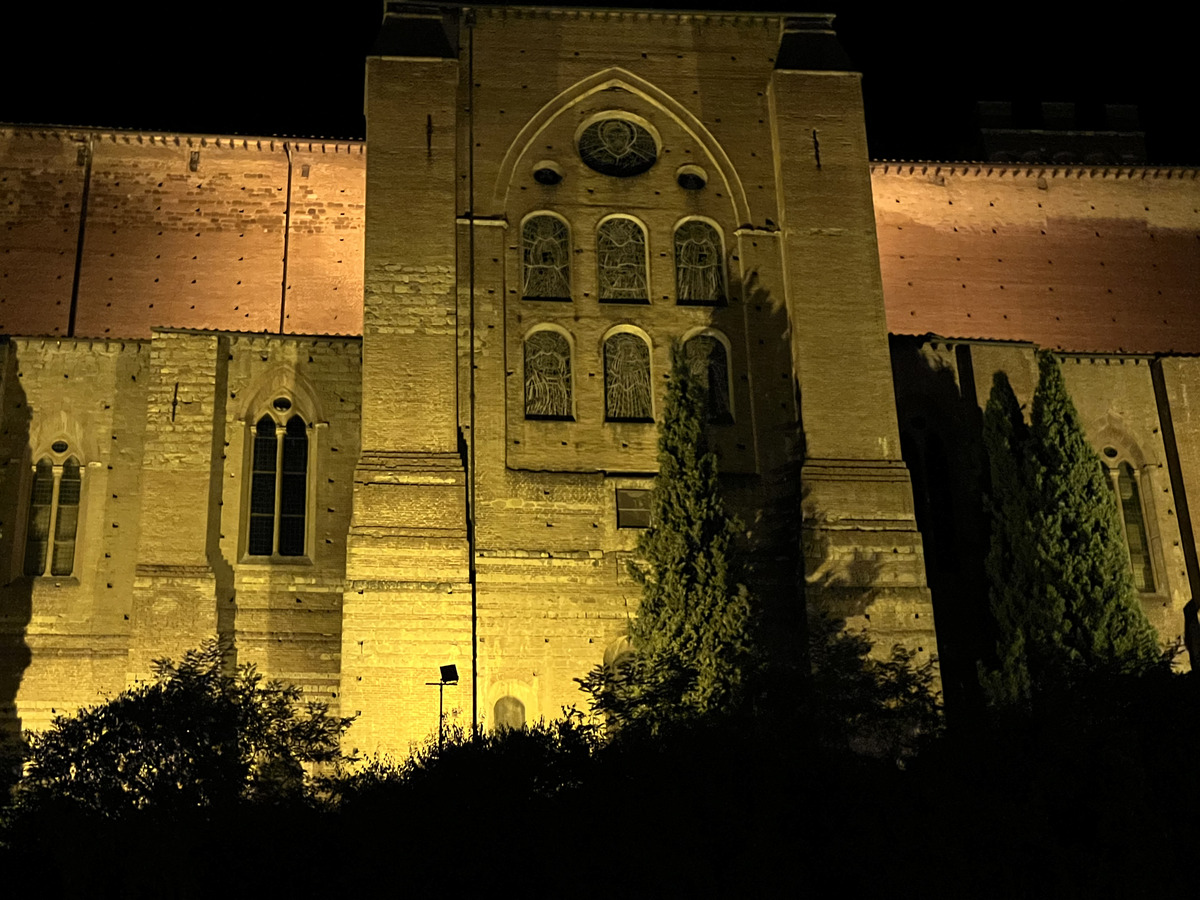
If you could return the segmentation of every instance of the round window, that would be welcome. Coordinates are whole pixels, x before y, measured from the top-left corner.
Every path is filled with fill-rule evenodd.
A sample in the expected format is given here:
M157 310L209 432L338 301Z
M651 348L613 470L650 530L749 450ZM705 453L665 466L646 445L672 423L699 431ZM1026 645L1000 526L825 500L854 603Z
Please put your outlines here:
M657 145L649 131L636 123L625 119L610 118L600 120L589 125L579 137L579 153L584 162L592 169L606 175L622 177L640 174L650 169L657 160Z
M58 454L65 453L68 449L69 445L64 441L60 440L53 443L51 446L52 451Z
M279 397L274 400L273 405L276 410L280 412L284 412L290 409L292 405L290 400L285 397Z

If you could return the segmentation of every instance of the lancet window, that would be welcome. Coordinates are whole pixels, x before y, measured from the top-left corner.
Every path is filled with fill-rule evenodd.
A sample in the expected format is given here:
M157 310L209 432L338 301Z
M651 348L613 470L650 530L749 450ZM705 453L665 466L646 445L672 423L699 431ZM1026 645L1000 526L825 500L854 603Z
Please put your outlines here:
M677 303L716 304L725 302L725 280L721 237L714 225L700 220L690 220L683 223L676 229L674 237L675 251Z
M527 299L552 300L571 300L570 275L570 238L567 224L557 217L550 215L535 215L526 220L522 228L523 252L523 296Z
M649 303L645 231L637 221L627 217L617 217L604 220L597 229L598 287L600 301L612 302Z
M653 421L649 346L636 334L619 331L604 342L604 364L606 419L614 421Z
M1150 549L1136 474L1129 462L1121 462L1117 468L1116 481L1118 501L1120 506L1135 588L1141 592L1153 592L1155 588L1154 577L1150 557Z
M1106 472L1116 495L1135 588L1140 592L1153 593L1156 588L1149 537L1137 472L1128 461L1119 459L1120 455L1115 448L1106 447L1104 451Z
M249 556L300 557L306 553L306 530L309 442L306 423L299 414L292 415L282 427L270 414L264 414L254 427L250 506L247 551ZM290 408L290 402L280 399L275 402L277 407Z
M31 576L69 576L73 573L82 483L82 470L78 460L71 455L57 465L49 456L38 461L34 469L26 534L24 573ZM53 448L58 455L69 450L65 442L57 442Z
M561 333L551 330L540 330L532 333L525 340L524 353L525 418L544 419L570 419L572 415L572 391L571 348L568 339Z
M724 343L714 335L700 334L686 341L684 348L692 377L706 388L706 409L708 422L715 424L726 424L733 421L730 393L728 354Z

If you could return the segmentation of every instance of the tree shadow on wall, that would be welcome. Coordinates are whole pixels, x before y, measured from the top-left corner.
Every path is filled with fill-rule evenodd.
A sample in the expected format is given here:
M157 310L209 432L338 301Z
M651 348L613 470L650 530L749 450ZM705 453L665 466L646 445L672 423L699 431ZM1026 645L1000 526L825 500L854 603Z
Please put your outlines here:
M937 346L936 340L926 337L891 336L891 353L902 454L911 476L916 518L925 549L927 577L934 607L942 677L950 717L971 717L982 709L983 701L977 678L976 660L992 655L995 641L987 604L987 582L984 565L988 549L989 527L982 500L989 476L982 440L982 412L977 398L970 346L945 347L954 354L954 367L944 358L922 349L927 345Z
M793 721L802 732L794 737L821 756L864 757L900 762L916 753L922 743L942 731L941 698L935 687L936 658L919 663L914 652L898 645L892 648L877 648L866 630L848 623L868 619L881 575L881 566L870 552L855 547L848 558L834 560L823 514L806 503L810 492L800 478L802 464L798 457L772 472L766 480L768 499L756 524L763 533L756 552L776 569L772 581L781 588L790 574L788 589L762 598L759 645L763 650L759 709L773 720ZM794 447L802 447L802 434L798 433ZM812 566L806 577L805 560Z
M27 507L22 501L31 460L30 434L32 415L20 380L17 376L18 364L14 345L10 342L0 348L5 370L0 382L4 387L1 403L4 429L0 459L4 460L0 512L0 566L4 566L5 578L0 590L0 807L8 802L8 790L20 775L22 724L17 712L16 699L23 676L33 657L25 638L32 610L32 580L22 574L23 549L18 542L23 532L23 514Z

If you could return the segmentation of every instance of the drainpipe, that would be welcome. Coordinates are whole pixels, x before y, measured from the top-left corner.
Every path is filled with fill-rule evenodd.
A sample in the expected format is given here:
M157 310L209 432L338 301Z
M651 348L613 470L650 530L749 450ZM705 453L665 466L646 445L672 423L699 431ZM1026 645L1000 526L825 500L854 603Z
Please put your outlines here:
M71 339L75 336L78 299L85 239L85 230L93 162L94 136L89 134L85 143L81 145L80 151L85 169L83 180L77 237L77 246L66 336Z

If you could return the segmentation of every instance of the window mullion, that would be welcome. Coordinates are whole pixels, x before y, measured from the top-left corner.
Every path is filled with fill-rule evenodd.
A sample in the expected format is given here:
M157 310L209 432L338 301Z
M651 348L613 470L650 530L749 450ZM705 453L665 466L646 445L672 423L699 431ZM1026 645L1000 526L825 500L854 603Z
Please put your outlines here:
M281 516L283 471L282 473L284 440L286 433L286 429L277 427L276 436L276 455L275 476L273 533L272 546L272 556L279 555L279 545Z
M53 481L47 537L47 548L41 573L43 577L49 575L53 564L58 512L58 506L63 468L62 464L57 464L52 467Z

